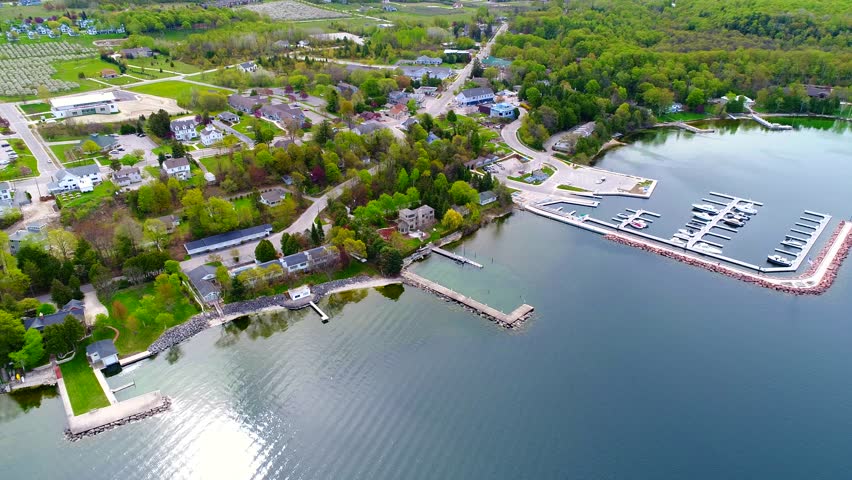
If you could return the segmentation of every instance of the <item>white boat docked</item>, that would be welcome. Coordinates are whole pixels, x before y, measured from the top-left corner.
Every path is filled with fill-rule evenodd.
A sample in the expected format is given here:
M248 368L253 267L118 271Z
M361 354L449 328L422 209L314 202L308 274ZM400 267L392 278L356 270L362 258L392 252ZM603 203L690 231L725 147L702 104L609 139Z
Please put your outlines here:
M778 265L784 267L791 267L793 263L791 260L783 256L776 254L767 256L767 261L772 264Z
M694 213L694 217L708 222L713 220L715 216L708 214L710 213L702 212L697 212L699 213Z
M685 241L689 241L691 238L691 237L685 234L679 233L677 233L673 235L673 238L677 238Z
M754 204L750 203L740 203L736 205L735 204L734 209L738 212L749 215L753 215L757 214L757 210L754 208Z
M694 245L694 248L702 253L722 254L722 249L713 246L707 243L703 242L699 242Z
M683 247L687 245L687 241L683 239L676 236L675 236L670 239L670 242L679 246Z
M688 236L689 237L694 237L695 233L696 232L690 229L678 229L677 233Z
M713 205L707 204L692 204L692 208L694 211L703 212L709 213L714 215L720 213Z

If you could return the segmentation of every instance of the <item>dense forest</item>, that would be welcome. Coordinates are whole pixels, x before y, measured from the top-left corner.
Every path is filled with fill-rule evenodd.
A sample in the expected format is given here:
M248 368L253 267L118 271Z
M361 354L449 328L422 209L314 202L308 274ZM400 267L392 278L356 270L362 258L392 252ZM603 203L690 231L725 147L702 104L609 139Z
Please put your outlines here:
M521 95L534 109L521 132L522 140L539 147L548 132L553 133L590 120L602 120L601 136L617 132L609 123L621 105L645 107L660 116L676 102L701 112L709 100L731 94L745 95L758 100L758 107L770 111L833 113L848 94L852 75L852 6L847 2L792 2L788 0L765 0L710 2L664 2L657 0L579 0L564 3L553 2L547 11L527 11L511 20L511 32L499 38L494 54L514 61L507 82L521 87ZM831 99L809 99L802 84L835 86ZM588 154L601 142L591 142Z

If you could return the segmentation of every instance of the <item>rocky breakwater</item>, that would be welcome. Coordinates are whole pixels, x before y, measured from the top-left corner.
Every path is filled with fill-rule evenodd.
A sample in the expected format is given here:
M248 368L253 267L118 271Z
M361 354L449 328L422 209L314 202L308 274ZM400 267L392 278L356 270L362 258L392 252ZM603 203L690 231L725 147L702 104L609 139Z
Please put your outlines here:
M65 439L70 441L75 442L88 437L92 437L101 433L111 430L120 426L139 421L166 411L171 407L171 398L163 395L161 404L147 411L130 415L124 418L81 432L73 433L69 427L64 432Z
M609 234L604 237L614 242L634 247L685 263L728 276L728 277L792 295L819 295L824 293L830 288L837 276L840 267L852 248L852 235L847 235L827 267L825 272L817 283L807 280L815 274L836 242L848 222L841 222L806 272L796 277L786 278L769 278L687 255L648 243L631 239L618 235Z
M148 349L152 354L156 354L166 350L190 338L208 328L210 319L218 316L214 313L210 312L206 312L194 316L184 323L171 328L162 334L156 341L152 343Z

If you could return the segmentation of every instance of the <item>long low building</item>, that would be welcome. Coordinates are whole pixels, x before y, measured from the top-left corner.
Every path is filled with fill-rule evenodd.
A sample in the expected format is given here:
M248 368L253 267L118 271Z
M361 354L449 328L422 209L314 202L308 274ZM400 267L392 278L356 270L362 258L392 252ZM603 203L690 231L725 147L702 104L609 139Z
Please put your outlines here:
M223 249L236 246L247 242L261 239L270 235L273 227L269 224L262 225L224 233L184 244L186 250L189 255L194 255Z
M51 107L51 111L56 118L68 118L72 117L96 114L107 114L118 113L119 109L115 102L115 97L113 93L95 93L70 97L63 97L50 100Z

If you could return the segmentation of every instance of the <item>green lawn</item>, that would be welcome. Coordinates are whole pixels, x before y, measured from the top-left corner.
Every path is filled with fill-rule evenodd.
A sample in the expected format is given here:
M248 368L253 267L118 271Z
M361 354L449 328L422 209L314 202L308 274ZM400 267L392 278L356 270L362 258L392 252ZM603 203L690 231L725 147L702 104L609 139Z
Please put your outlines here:
M153 70L158 72L162 69L164 73L168 71L189 74L196 73L202 71L198 67L176 60L172 60L163 56L158 56L155 58L133 59L128 62L133 70L139 70L135 67L145 68L148 71Z
M241 121L237 124L232 126L233 129L250 137L253 138L254 134L254 125L256 123L262 127L274 129L275 135L279 135L284 132L275 123L265 120L255 118L249 115L245 115L241 117Z
M705 113L683 112L679 112L677 113L671 113L663 115L658 119L662 122L678 122L698 120L705 119L711 115Z
M120 290L104 303L107 307L110 314L108 319L97 323L95 328L94 335L96 339L113 338L114 332L105 326L111 326L119 330L120 334L116 344L119 354L123 356L143 351L152 343L167 329L184 322L198 311L197 307L185 296L181 296L173 308L168 311L174 318L173 323L165 325L156 323L154 318L150 318L145 311L140 312L140 302L145 295L155 295L154 283L147 283L143 285ZM122 321L115 310L116 300L126 307L128 318ZM131 328L127 324L134 322L129 318L134 316L136 325Z
M93 192L85 193L80 193L78 197L77 194L65 195L66 200L61 200L62 208L72 208L81 209L96 208L101 204L103 199L112 196L118 189L111 181L105 181L94 188Z
M119 77L107 79L101 79L101 81L108 83L111 85L126 85L138 82L140 80L126 76L119 76Z
M167 98L177 99L184 95L189 95L192 89L197 89L207 91L213 90L227 95L229 92L225 90L202 86L177 80L169 80L130 88L129 90L139 93L152 95Z
M86 359L85 349L90 340L85 340L78 345L74 359L60 366L73 411L75 415L80 415L94 409L101 408L109 406L109 402Z
M588 192L588 190L579 187L568 185L561 184L556 188L563 190L569 191L584 192Z
M12 139L8 142L18 154L20 158L0 170L0 181L6 181L24 177L35 176L39 174L37 161L23 141L19 139ZM29 173L25 170L28 169Z
M46 18L57 14L48 10L43 6L11 6L7 3L4 3L3 8L0 8L0 21L4 22L8 20L16 20L31 17L41 17ZM5 35L2 40L5 44Z
M96 57L83 59L59 62L52 64L57 71L53 78L78 83L82 87L78 91L104 88L104 85L87 79L93 78L101 80L101 71L105 69L119 70L116 65L106 62ZM86 79L79 78L80 73L84 74Z
M311 274L291 276L287 282L277 285L273 289L275 294L283 293L292 288L306 284L315 285L327 282L331 280L337 280L351 278L360 275L366 275L373 276L379 274L373 265L369 263L362 263L353 259L345 269L341 269L331 274L331 279L325 272L316 272Z
M34 103L30 104L24 104L20 105L20 109L26 114L29 115L49 112L51 108L49 104L45 103Z

